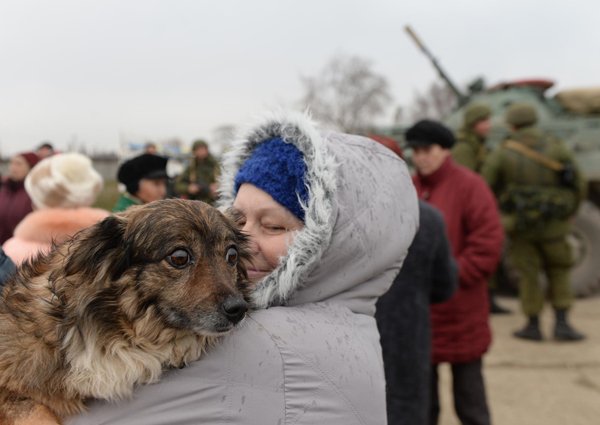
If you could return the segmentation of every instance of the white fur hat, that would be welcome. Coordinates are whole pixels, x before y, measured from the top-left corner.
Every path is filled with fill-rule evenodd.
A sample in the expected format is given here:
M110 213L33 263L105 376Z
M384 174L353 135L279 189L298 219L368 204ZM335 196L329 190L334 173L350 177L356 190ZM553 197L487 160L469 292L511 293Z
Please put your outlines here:
M64 153L51 156L42 160L30 171L25 180L25 188L36 208L40 209L47 208L72 208L88 206L93 204L103 187L103 180L99 173L93 168L91 160L87 157L78 153Z

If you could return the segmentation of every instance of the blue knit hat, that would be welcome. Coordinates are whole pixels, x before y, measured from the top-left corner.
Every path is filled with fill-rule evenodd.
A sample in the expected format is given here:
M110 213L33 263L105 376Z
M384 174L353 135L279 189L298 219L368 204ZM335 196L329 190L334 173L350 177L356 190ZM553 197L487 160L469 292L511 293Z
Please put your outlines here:
M304 223L305 213L301 205L300 199L305 205L308 201L308 191L305 181L306 165L301 152L293 145L280 138L272 138L258 145L239 170L235 178L235 194L243 183L250 183L268 193L272 198L291 212Z

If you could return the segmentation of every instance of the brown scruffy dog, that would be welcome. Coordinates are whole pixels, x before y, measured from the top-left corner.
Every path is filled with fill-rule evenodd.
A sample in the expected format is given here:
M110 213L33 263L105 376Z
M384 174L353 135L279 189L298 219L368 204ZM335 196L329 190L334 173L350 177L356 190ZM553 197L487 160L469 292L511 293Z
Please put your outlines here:
M246 273L241 261L248 258L245 238L238 229L235 222L208 205L198 201L166 200L131 208L77 234L70 240L21 267L14 278L7 282L0 299L0 424L39 423L46 407L59 418L82 411L87 398L96 398L112 400L130 396L135 386L158 380L164 368L179 367L197 359L212 341L242 320L247 310Z

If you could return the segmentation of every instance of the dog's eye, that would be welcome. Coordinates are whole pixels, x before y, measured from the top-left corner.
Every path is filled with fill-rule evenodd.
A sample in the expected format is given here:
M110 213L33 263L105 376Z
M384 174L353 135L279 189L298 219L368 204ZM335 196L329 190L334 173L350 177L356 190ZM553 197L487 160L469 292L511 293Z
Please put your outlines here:
M226 257L226 261L227 261L229 265L234 266L237 264L238 258L238 252L236 248L232 247L231 247L227 250Z
M177 249L166 257L167 260L173 267L180 268L186 267L191 261L191 257L187 251L182 249Z

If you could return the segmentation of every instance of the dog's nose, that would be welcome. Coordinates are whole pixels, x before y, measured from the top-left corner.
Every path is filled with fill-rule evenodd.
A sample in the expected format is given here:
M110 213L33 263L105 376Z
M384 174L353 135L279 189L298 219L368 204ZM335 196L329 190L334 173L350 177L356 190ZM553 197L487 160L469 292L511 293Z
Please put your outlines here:
M240 297L230 296L222 303L221 307L223 312L227 318L229 320L236 325L240 320L241 321L248 309L248 305L244 299Z

